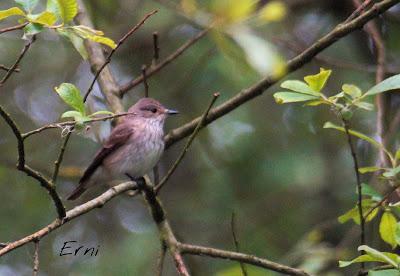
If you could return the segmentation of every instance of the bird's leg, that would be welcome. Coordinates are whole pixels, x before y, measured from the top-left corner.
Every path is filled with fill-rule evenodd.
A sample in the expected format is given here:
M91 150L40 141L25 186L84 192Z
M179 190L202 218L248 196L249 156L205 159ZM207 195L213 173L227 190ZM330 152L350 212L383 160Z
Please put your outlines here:
M138 186L139 189L142 190L143 190L144 184L145 186L145 181L144 177L136 177L136 178L131 176L129 173L124 174L132 181L136 182Z

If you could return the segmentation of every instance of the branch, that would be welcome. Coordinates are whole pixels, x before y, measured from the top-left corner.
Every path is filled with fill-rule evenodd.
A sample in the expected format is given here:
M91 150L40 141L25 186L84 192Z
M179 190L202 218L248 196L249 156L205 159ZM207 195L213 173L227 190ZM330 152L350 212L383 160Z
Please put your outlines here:
M10 68L9 68L1 64L0 65L0 69L5 71L9 71L12 69ZM20 72L20 69L17 68L12 71L19 72Z
M293 268L261 258L251 255L212 248L193 245L180 243L176 246L181 250L182 254L186 254L202 256L207 256L215 258L227 259L240 262L249 264L288 275L294 275L305 276L310 275L302 270Z
M360 235L360 245L364 245L366 244L365 237L365 220L363 215L362 202L362 191L361 180L360 176L358 160L355 148L353 143L351 134L350 133L350 129L349 122L343 118L342 114L340 114L344 127L348 142L349 147L351 152L351 155L353 160L354 170L356 177L356 184L358 196L358 200L357 203L360 221L360 226L361 230ZM361 268L364 270L365 266L364 262L361 262ZM360 250L360 255L362 255L366 252Z
M87 98L92 90L94 85L100 74L104 69L111 61L112 56L125 41L128 38L143 25L148 18L158 12L159 11L155 10L145 15L141 21L132 28L118 41L117 45L109 54L100 68L97 72L89 88L85 94L84 98L84 102L86 102Z
M243 90L233 97L220 105L210 110L209 114L206 119L204 126L214 121L256 97L261 95L270 87L288 74L295 71L300 68L305 64L309 62L318 54L341 38L347 35L353 31L360 28L370 20L383 13L390 8L400 2L400 0L385 0L376 4L370 9L350 22L340 24L329 33L321 38L316 42L296 57L287 62L286 67L286 73L287 74L275 77L268 76L260 80L259 82L248 88ZM168 147L192 133L201 118L198 117L178 128L173 130L165 137L166 143L166 147Z
M231 219L231 230L234 243L236 252L238 252L240 251L239 247L239 243L236 235L235 218L235 214L236 213L232 212ZM249 275L248 274L246 268L242 262L240 262L240 266L242 271L242 275L245 276Z
M150 208L153 219L156 224L158 228L161 241L165 244L170 253L170 254L174 261L175 265L177 271L180 276L188 276L190 275L186 266L184 262L180 251L177 246L178 242L174 234L166 217L164 210L153 186L147 183L147 181L143 178L139 180L138 179L137 183L139 190L143 192L143 195L147 203Z
M4 110L2 106L0 106L0 115L5 121L9 126L13 132L17 140L18 158L17 169L24 172L29 176L35 179L39 182L42 187L46 189L53 201L55 205L59 218L63 218L65 215L65 209L60 198L57 193L54 186L51 181L47 179L38 172L26 165L25 158L24 140L19 128L8 113Z
M200 32L194 37L189 40L180 47L177 50L162 61L156 65L149 68L150 69L146 71L146 77L149 78L179 57L182 54L199 40L206 35L209 30L208 28ZM135 79L126 84L121 86L119 95L122 97L130 90L138 85L142 82L144 81L143 74Z
M125 182L109 189L101 195L96 198L74 208L66 213L66 216L62 219L57 219L45 227L36 232L16 241L4 244L4 248L0 249L0 256L4 255L26 244L42 238L46 236L50 233L63 225L68 222L78 217L87 213L96 208L101 208L109 201L116 196L125 192L129 190L136 189L136 184L132 182Z
M214 93L211 101L207 108L203 114L200 121L189 138L187 142L179 156L167 173L157 186L156 185L155 190L156 194L158 193L163 186L167 182L178 166L183 159L187 152L194 139L202 127L209 112L212 107L220 95L219 93Z
M29 22L25 22L25 23L9 27L1 29L0 30L0 34L16 30L23 29L27 24L28 26Z
M9 69L6 74L0 82L0 87L2 87L7 80L11 77L12 73L14 73L20 62L36 39L36 37L34 34L31 39L26 43L20 54L14 64Z
M41 132L50 129L59 128L63 128L67 126L74 126L78 123L75 121L64 121L66 122L61 122L57 123L57 122L45 125L41 127L22 134L22 137L24 140L30 136ZM131 112L124 112L122 113L116 114L108 116L100 117L89 120L83 122L83 124L88 124L93 122L104 121L113 119L126 116L128 115L135 114Z
M166 253L166 249L167 249L163 241L161 241L160 255L158 259L157 268L156 276L162 276L164 263Z
M33 276L37 276L38 275L39 267L39 240L35 240L37 241L34 241L35 247L34 255L33 268Z

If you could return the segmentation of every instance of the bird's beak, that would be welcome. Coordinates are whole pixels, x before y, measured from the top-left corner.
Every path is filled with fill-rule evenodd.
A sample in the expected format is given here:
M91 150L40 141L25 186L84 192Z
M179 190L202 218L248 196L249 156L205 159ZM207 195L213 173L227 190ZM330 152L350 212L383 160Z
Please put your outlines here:
M176 110L170 109L168 109L164 112L169 115L175 115L180 113Z

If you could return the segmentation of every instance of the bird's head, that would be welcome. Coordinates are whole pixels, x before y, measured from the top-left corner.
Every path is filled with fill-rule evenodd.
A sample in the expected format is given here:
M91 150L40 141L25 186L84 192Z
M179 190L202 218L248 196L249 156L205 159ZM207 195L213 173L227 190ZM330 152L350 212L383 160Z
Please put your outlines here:
M152 121L157 121L163 123L168 116L178 114L179 112L175 110L165 108L161 103L154 99L150 98L141 98L136 104L129 108L128 112L133 113L133 117L140 118L150 119ZM130 117L132 116L127 116Z

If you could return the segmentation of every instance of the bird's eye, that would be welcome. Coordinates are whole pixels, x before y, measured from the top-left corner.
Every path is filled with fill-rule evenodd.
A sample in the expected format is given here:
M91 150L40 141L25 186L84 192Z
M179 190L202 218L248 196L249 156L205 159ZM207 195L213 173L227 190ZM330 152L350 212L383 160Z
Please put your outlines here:
M152 108L149 110L153 113L156 113L157 111L157 109L156 108Z

